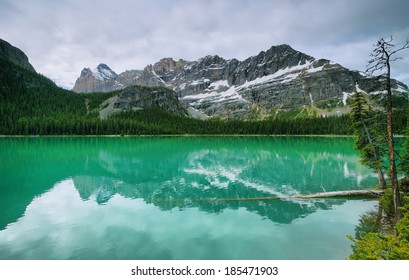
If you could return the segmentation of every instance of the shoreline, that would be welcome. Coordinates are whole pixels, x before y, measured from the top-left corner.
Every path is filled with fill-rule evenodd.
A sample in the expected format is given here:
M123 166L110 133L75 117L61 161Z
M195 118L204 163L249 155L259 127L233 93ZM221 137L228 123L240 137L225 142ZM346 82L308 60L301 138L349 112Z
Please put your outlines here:
M56 137L54 138L62 137L60 138L69 137L98 137L115 138L130 137L128 138L135 137L325 137L332 138L330 137L339 138L353 138L355 135L331 135L309 134L305 135L299 134L290 135L282 134L274 134L270 135L260 134L156 134L143 134L139 135L0 135L0 138L35 138ZM395 137L397 138L406 137L404 136L400 135Z

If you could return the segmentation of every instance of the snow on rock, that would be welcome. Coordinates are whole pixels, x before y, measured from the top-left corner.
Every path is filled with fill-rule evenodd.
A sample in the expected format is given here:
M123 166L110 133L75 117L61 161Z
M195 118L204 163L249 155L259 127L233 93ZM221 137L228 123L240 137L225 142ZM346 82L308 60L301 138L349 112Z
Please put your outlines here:
M362 92L366 94L368 94L368 93L360 88L358 83L356 83L355 86L356 91L358 92Z
M92 72L96 79L103 81L111 79L115 79L118 75L105 64L99 64Z
M181 100L186 100L192 103L192 102L197 103L201 103L205 101L217 102L233 100L238 100L245 101L242 96L238 93L235 86L231 86L228 90L221 92L212 91L212 92L184 96Z
M325 66L321 66L319 67L312 67L306 70L307 73L311 74L316 72L323 71L324 67Z
M342 101L344 105L347 105L347 98L351 96L352 96L353 93L343 92L341 93L343 94Z
M209 85L209 89L216 89L216 90L220 87L229 87L228 81L226 80L221 80L213 82Z
M239 86L239 90L257 85L272 82L286 82L291 80L297 77L303 70L315 72L314 67L313 69L312 64L315 60L311 60L306 63L302 64L301 65L301 60L298 65L281 69L272 74L261 77L255 79L250 81L246 81L243 85ZM319 71L321 70L316 70Z
M210 82L210 79L204 78L203 79L197 80L191 82L190 85L196 85L208 83Z
M313 93L309 92L310 102L311 100L311 105L314 105L314 101L312 95L312 94Z
M164 80L157 74L153 68L151 70L152 73L159 81L160 82L164 84L166 84Z
M179 85L178 88L180 90L184 90L186 87L186 83L183 83Z
M403 85L398 84L396 89L394 89L394 91L403 92L407 92L409 91L402 86Z
M380 91L373 91L368 94L374 95L385 94L387 94L387 90L384 90Z
M272 74L257 78L251 81L247 81L243 84L238 86L229 86L228 80L222 80L211 82L204 93L183 96L182 100L188 101L192 104L199 104L205 102L239 101L248 102L241 96L240 92L252 87L255 86L268 83L285 83L297 78L302 73L314 73L320 71L322 71L324 66L317 67L313 67L314 59L301 64L301 60L298 65L281 69ZM199 79L201 80L196 80L190 83L190 85L196 85L210 82L210 79ZM311 93L310 99L312 105L314 102ZM227 88L229 89L220 92L216 92Z

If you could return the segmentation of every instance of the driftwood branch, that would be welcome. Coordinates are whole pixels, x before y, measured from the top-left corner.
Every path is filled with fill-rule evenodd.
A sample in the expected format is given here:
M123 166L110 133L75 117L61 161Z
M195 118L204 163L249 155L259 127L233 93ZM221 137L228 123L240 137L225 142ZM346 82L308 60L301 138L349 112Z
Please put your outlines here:
M357 197L361 196L372 197L378 197L383 194L383 190L351 190L349 191L344 191L328 192L320 193L305 195L294 196L293 198L321 198L340 197Z
M284 197L255 197L247 198L249 197L239 198L241 197L233 198L225 198L203 199L199 199L177 200L167 200L153 199L152 202L173 203L177 203L196 202L194 203L203 202L215 202L238 201L259 201L274 200L297 199L302 199L323 198L346 197L378 197L383 194L383 190L352 190L348 191L343 191L327 192L319 193L304 195L300 195Z

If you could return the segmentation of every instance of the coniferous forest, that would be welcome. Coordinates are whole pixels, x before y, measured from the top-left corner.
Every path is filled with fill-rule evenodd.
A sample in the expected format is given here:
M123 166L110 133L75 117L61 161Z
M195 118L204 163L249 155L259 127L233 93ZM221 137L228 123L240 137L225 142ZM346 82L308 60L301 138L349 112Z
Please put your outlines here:
M137 111L126 111L115 115L103 120L99 118L99 108L106 99L117 94L116 92L106 93L79 94L58 87L46 77L16 65L4 58L0 57L0 135L149 135L190 134L265 135L347 135L352 134L349 116L313 117L294 118L290 113L283 117L269 118L262 120L226 120L218 118L212 118L205 120L199 120L188 117L175 115L159 107L152 107ZM396 110L395 123L395 131L401 134L406 126L406 115L404 109Z

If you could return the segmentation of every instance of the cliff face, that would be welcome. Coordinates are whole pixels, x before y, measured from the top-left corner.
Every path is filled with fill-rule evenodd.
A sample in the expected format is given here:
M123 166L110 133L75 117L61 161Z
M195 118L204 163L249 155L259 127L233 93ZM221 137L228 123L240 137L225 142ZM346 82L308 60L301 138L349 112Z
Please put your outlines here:
M5 41L0 38L0 91L1 93L3 88L11 93L15 93L17 91L23 91L29 88L56 88L55 83L46 77L37 73L32 65L30 64L28 59L24 52Z
M175 91L184 107L188 109L194 116L218 116L230 118L245 118L255 108L264 111L268 111L272 109L293 109L304 105L335 106L345 105L347 98L358 88L368 93L383 90L376 86L373 79L355 71L351 71L333 62L323 59L316 59L308 55L293 49L287 45L279 45L241 61L234 59L226 60L216 55L204 57L196 61L174 60L170 58L166 58L146 67L141 71L136 70L128 71L106 79L98 79L94 72L83 70L74 88L75 92L111 91L131 85L158 86L163 86ZM401 91L408 91L407 86L397 81L393 81L395 89Z
M122 90L115 96L105 101L102 105L99 114L100 118L104 119L117 113L125 111L135 111L147 108L158 107L166 110L167 111L180 116L187 116L188 112L181 105L175 92L169 89L162 87L143 87L135 85L136 86L130 86Z
M80 77L77 80L73 89L76 92L82 92L86 93L97 92L106 92L116 90L124 87L114 79L119 76L113 71L105 64L99 64L96 69L92 70L89 68L84 68L81 73Z
M35 71L34 67L30 64L28 58L24 52L5 41L1 39L0 40L0 56L2 56L6 58L10 61L22 67L31 71L35 72Z

